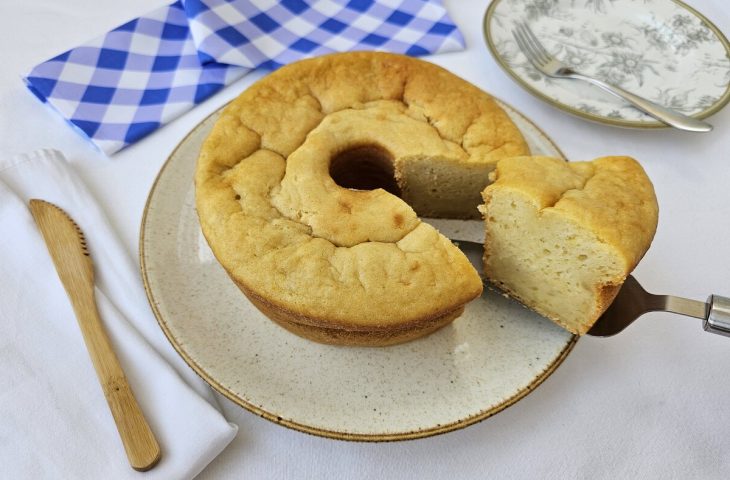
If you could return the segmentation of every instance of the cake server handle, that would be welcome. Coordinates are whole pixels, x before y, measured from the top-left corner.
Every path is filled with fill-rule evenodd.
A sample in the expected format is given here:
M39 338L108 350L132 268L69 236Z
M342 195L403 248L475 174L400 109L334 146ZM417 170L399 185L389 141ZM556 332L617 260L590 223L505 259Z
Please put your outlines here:
M666 295L656 297L662 299L663 307L656 310L665 311L693 317L703 319L703 329L708 332L728 337L730 337L730 298L718 295L709 295L707 302L696 301L674 296Z
M717 295L710 295L708 299L708 310L707 315L703 324L703 329L708 332L730 337L730 298Z

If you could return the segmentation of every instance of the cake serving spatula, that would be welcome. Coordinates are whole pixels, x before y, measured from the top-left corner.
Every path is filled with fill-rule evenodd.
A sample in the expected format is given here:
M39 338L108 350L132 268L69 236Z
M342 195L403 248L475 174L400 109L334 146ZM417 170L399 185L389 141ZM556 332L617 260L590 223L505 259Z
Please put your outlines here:
M730 298L717 295L710 295L707 302L698 301L670 295L656 295L647 292L633 276L629 275L611 305L593 325L587 333L588 335L604 337L615 335L623 330L645 313L657 311L664 311L702 319L704 331L730 337ZM465 253L472 264L480 274L486 283L486 280L482 273L483 265L484 246L480 243L453 239L453 242Z
M69 297L94 367L119 433L130 464L136 471L148 471L157 464L161 456L160 448L138 404L102 324L95 304L93 266L83 234L77 225L62 209L47 201L32 199L30 203L31 213L42 234L60 279Z

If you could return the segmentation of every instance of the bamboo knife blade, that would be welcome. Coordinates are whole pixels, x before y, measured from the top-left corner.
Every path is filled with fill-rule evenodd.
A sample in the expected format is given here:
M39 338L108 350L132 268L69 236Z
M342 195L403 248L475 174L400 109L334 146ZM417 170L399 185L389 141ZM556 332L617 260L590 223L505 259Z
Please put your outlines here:
M69 297L90 356L119 433L130 464L135 470L146 471L155 466L161 457L160 447L139 406L116 356L99 316L94 297L94 277L93 266L83 234L73 220L60 208L50 202L34 199L29 202L32 215L41 232L61 281Z

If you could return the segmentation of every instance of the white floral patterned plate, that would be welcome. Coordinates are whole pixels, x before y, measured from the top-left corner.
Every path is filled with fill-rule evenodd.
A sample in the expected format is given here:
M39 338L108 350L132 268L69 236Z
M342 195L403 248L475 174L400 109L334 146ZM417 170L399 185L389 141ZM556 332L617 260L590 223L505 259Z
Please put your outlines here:
M536 96L561 109L591 120L624 127L653 128L666 126L617 98L581 81L549 78L541 74L529 63L516 44L511 31L517 21L526 21L547 49L557 58L581 72L620 86L643 97L697 118L704 118L720 110L730 99L730 45L724 35L705 17L679 0L493 0L484 16L484 32L488 47L500 65L520 84Z
M267 319L245 298L217 262L202 235L194 207L193 173L200 147L218 116L214 114L193 130L173 152L159 174L150 192L140 232L140 262L147 294L159 324L178 353L204 379L233 402L278 424L310 433L340 439L373 441L410 439L437 434L464 427L495 414L530 393L566 358L578 338L492 290L469 304L464 314L450 325L422 339L386 348L357 348L322 345L297 337ZM505 106L534 153L563 157L560 151L540 130L519 113ZM431 222L447 235L479 242L483 237L483 222L442 220Z

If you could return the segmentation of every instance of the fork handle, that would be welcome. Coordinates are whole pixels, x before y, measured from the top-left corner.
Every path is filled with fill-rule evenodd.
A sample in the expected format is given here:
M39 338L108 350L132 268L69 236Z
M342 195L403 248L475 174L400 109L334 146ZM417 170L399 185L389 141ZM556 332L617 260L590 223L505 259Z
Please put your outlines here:
M708 314L703 325L703 329L708 332L730 337L730 298L724 297L717 295L711 295L708 299Z
M565 73L569 78L580 79L591 83L599 87L605 91L626 101L656 119L666 124L681 130L697 132L709 132L714 128L709 123L687 116L631 93L617 86L610 84L598 79L575 72Z

